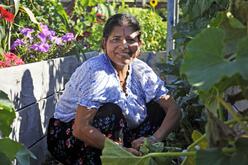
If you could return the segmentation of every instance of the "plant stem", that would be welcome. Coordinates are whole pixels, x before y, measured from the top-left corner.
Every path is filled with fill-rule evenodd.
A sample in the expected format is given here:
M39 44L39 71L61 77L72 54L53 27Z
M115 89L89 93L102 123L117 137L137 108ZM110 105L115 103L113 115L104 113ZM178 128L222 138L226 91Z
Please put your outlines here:
M242 126L243 130L244 128L247 132L248 130L247 128L242 121L241 116L234 111L230 104L224 101L221 97L217 96L217 99L220 103L221 104L225 107L227 111L231 114L235 121L236 121Z
M190 150L196 145L203 140L204 140L205 137L206 139L206 133L203 135L195 141L190 145L186 148L189 150Z
M148 157L172 157L187 156L195 156L197 151L189 151L187 152L164 152L150 153L146 155L143 156L143 158ZM222 148L222 152L225 153L232 153L236 151L236 148Z
M162 152L150 153L146 155L142 156L145 158L146 157L163 157L161 156L166 157L171 157L186 156L193 156L197 153L194 151L190 151L188 152Z
M232 153L236 151L236 148L224 148L223 147L222 152L227 153Z
M9 23L9 27L8 31L9 29L8 34L8 41L7 39L8 43L8 48L7 46L8 51L10 51L11 45L11 35L12 27L12 23Z

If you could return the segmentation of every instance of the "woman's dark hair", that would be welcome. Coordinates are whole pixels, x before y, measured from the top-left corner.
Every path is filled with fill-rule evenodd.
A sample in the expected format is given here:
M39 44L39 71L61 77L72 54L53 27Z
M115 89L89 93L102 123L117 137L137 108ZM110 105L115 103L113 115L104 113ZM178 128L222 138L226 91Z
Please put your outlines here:
M137 36L140 41L140 39L141 34L140 33L140 28L141 30L139 23L135 17L129 14L120 13L112 16L108 19L104 27L103 32L103 38L108 38L112 31L115 26L121 26L126 25L132 28L133 28L134 31L139 31L139 35Z

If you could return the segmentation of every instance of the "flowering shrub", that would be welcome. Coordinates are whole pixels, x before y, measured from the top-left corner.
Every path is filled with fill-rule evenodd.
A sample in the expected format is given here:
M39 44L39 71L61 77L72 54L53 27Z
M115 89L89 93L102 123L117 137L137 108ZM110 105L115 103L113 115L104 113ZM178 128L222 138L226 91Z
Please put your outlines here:
M33 62L57 57L62 56L67 52L69 51L73 44L71 43L76 40L73 34L74 33L67 33L61 36L57 35L55 31L49 29L47 25L41 24L40 25L40 29L42 30L36 30L29 28L22 28L20 31L20 37L15 40L12 44L11 47L11 51L15 52L17 54L22 57L25 62Z
M10 33L6 32L11 26L14 21L14 14L13 14L5 9L4 7L0 6L0 68L14 66L12 65L17 65L24 64L24 63L21 58L20 58L13 53L9 52L8 51L9 47L8 42L9 44L9 37Z
M162 17L160 17L157 13L153 11L148 9L132 8L126 8L119 12L126 12L131 14L135 16L139 22L141 26L142 30L142 34L141 37L144 43L143 42L142 50L145 51L165 51L166 49L166 36L167 26L165 21L163 21Z

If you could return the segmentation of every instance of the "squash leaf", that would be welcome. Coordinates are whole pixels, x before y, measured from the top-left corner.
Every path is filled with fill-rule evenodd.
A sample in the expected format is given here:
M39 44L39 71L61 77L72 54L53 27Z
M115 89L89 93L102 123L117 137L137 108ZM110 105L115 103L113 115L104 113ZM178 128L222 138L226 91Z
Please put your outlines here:
M17 152L21 149L22 145L19 143L12 140L8 138L2 138L4 139L0 139L0 153L2 153L10 160L14 160L15 157Z
M159 156L154 157L153 153L148 154L143 156L136 156L130 153L123 148L119 146L112 141L106 138L104 147L101 158L102 162L103 165L117 165L115 164L122 165L160 165L158 164L169 165L170 163L170 158L165 157L163 156L159 157Z
M224 154L221 150L222 149L212 148L211 149L201 150L197 151L196 156L196 165L227 165L229 164L230 158L229 156Z
M1 132L3 137L8 137L11 131L11 125L15 117L15 112L13 108L14 107L13 103L9 100L8 96L4 92L0 91L0 132Z
M239 42L237 55L235 61L227 61L224 57L223 49L224 47L224 33L222 29L216 28L209 28L204 30L192 40L188 43L186 50L186 56L184 57L184 61L181 68L181 73L186 74L190 83L194 86L198 87L200 90L204 90L208 91L212 87L219 82L225 77L230 77L236 74L240 74L244 79L248 79L248 53L247 55L248 49L247 47L248 43L248 37L246 37Z

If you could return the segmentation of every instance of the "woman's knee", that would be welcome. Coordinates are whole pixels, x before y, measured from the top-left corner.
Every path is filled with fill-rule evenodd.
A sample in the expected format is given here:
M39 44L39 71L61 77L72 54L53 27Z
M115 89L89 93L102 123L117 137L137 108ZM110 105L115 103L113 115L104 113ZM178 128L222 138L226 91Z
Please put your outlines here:
M98 110L96 114L96 117L103 117L111 115L115 115L119 118L122 118L123 117L122 110L117 104L111 103L106 103L102 105Z

